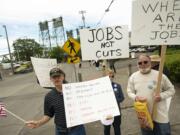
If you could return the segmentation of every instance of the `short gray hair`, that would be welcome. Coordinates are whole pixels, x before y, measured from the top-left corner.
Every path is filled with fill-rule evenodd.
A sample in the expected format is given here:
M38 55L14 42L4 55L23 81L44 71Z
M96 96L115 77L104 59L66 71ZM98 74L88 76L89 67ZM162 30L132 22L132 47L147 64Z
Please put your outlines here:
M151 62L151 59L149 55L144 53L142 55L141 53L138 57L138 61L139 60L141 56L147 57Z

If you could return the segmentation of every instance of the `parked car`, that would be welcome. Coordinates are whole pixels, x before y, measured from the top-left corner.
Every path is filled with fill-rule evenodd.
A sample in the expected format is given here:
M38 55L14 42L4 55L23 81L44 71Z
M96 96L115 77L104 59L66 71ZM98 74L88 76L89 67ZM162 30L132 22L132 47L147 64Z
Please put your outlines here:
M3 70L4 69L10 69L11 67L11 63L2 63Z
M151 47L149 46L147 49L148 52L152 52L156 50L157 50L158 47L157 46Z
M27 63L23 63L18 67L16 68L14 72L17 74L18 73L23 73L32 72L33 70L32 66L30 62L25 62Z

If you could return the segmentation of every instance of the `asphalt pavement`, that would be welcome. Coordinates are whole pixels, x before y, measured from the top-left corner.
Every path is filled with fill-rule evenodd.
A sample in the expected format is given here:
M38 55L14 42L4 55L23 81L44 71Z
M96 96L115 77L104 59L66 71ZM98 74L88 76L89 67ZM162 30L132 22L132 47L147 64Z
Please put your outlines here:
M37 84L36 79L34 73L28 73L26 74L15 75L9 76L5 76L4 80L0 81L0 101L3 101L8 109L22 118L26 120L35 119L40 118L43 114L43 102L44 96L49 90L42 88ZM124 102L121 104L122 108L122 123L121 125L122 135L140 135L140 130L138 121L134 110L132 106L132 101L127 97L126 90L129 74L137 70L135 64L136 64L135 60L122 60L116 62L115 65L117 72L115 75L115 81L121 84L124 92L125 98ZM0 117L0 135L50 135L54 135L54 125L53 120L39 128L35 129L29 129L25 127L23 122L8 114L8 116L4 118ZM66 73L67 80L70 82L76 82L80 79L83 81L89 80L97 78L102 77L103 73L102 67L100 67L98 71L93 65L88 62L82 62L82 67L79 69L78 64L74 65L70 65L64 64L60 66ZM180 135L180 119L179 115L180 111L180 84L175 84L176 93L172 100L169 113L172 132L172 135ZM103 135L103 125L98 121L86 124L85 125L87 135ZM111 135L113 135L113 128L111 128Z

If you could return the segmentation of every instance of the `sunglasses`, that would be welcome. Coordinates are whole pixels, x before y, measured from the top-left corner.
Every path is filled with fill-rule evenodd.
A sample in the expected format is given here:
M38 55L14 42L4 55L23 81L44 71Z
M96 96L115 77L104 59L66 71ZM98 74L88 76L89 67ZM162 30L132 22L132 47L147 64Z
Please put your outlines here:
M54 76L50 77L54 79L55 79L63 76L64 75L56 75Z
M142 61L137 63L139 64L137 65L148 64L148 61Z

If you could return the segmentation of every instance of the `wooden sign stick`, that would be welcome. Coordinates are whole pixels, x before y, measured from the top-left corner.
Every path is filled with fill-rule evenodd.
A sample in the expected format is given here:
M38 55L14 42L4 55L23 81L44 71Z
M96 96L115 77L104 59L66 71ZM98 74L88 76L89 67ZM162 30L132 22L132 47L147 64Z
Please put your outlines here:
M161 59L159 67L159 71L158 78L157 87L155 91L156 94L159 94L160 92L161 83L163 71L163 69L165 61L165 56L167 47L168 46L165 45L161 46Z
M158 78L157 82L157 86L155 90L155 94L158 95L160 94L161 83L163 71L163 69L165 61L165 56L167 47L168 46L164 45L162 46L161 47L161 59L159 67L159 72L158 76L157 80ZM153 104L152 118L153 120L153 116L156 115L157 111L157 106L156 108L157 105L155 101Z
M24 123L26 123L26 120L23 119L17 115L5 108L6 111L17 119L23 122Z

